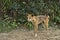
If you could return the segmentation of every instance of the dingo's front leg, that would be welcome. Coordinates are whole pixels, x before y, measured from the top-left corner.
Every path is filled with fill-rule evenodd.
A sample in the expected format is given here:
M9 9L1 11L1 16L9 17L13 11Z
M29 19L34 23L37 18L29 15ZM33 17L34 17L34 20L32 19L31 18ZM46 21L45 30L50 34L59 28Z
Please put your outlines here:
M36 23L34 26L34 30L35 34L34 32L35 37L39 36L37 35L38 31L38 25Z

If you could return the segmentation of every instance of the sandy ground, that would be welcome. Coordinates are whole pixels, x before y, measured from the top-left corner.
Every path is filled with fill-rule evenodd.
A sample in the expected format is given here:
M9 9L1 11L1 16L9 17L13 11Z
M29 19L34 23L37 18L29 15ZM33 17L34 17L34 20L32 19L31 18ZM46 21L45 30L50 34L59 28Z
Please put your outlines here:
M39 30L38 35L38 37L34 37L34 31L33 30L29 31L27 31L23 29L17 29L12 31L8 33L0 33L0 40L60 40L60 30L59 29L55 30L51 28L47 31L45 29L43 30Z

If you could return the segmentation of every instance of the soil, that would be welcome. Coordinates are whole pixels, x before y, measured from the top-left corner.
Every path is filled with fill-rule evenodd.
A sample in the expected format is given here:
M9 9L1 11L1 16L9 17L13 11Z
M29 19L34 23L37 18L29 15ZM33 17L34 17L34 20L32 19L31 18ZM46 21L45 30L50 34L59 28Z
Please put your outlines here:
M34 37L34 31L32 30L28 31L25 29L17 28L19 29L16 29L8 33L0 33L0 40L60 40L60 30L58 29L54 30L56 29L50 28L48 29L50 30L44 30L46 29L40 30L39 29L38 36L36 37Z

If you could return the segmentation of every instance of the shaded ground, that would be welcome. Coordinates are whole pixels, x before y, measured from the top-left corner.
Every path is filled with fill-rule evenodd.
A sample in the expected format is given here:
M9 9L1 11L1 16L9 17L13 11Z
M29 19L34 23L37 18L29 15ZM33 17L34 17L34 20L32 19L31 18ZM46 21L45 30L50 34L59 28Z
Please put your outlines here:
M35 38L34 35L34 31L33 30L29 31L27 31L23 29L17 29L12 31L8 33L0 33L0 40L60 40L60 30L59 29L55 30L51 28L47 31L45 29L43 30L39 30L38 37Z

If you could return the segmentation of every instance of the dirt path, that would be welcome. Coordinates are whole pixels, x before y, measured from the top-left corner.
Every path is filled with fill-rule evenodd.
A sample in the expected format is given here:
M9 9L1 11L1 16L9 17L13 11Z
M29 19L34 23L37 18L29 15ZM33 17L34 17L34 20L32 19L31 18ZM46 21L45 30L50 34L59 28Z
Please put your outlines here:
M51 29L47 31L45 30L43 30L39 31L38 36L36 39L34 36L34 31L31 30L31 31L22 30L18 29L15 30L8 33L0 33L0 40L60 40L60 30L55 30Z

